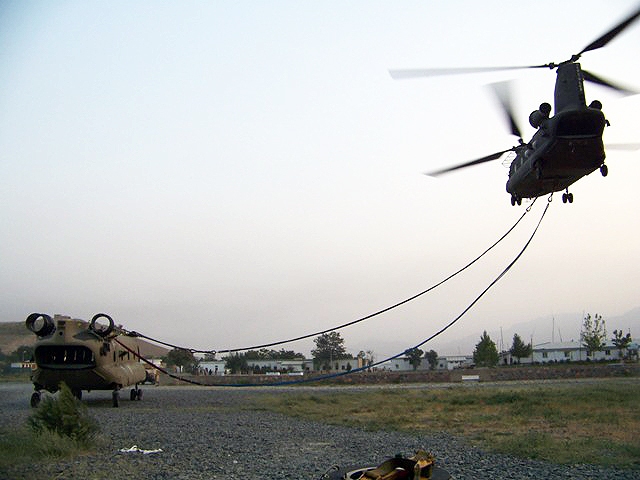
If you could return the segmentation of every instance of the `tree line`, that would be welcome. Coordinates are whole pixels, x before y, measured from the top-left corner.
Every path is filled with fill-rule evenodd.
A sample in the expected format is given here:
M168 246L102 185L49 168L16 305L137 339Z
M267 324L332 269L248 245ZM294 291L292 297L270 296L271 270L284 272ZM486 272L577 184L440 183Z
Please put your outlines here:
M586 314L583 320L580 336L580 341L587 351L588 356L595 352L602 351L606 345L607 341L606 323L600 314L596 314L592 317L590 314ZM496 366L499 360L499 354L495 344L485 330L482 336L475 348L473 354L473 358L476 365L481 366ZM514 334L512 346L508 351L518 364L522 358L526 358L532 355L533 348L531 343L525 344L518 334ZM612 344L618 349L620 358L622 358L622 353L632 342L632 338L630 332L625 335L621 330L614 330L611 340Z
M314 339L315 348L311 350L314 368L321 370L331 370L335 361L349 359L354 359L354 369L357 364L366 367L375 363L375 356L372 350L359 352L355 357L347 352L341 333L333 331L319 336ZM249 350L243 353L235 353L222 358L225 362L225 368L233 373L249 372L249 362L259 360L306 360L305 355L296 351L283 349L277 350L263 348L256 350ZM586 314L583 320L580 336L580 340L589 355L595 352L603 350L607 342L606 323L602 316ZM478 366L494 366L498 364L500 355L495 343L484 330L473 352L474 363ZM179 367L187 372L197 372L199 361L190 350L176 348L170 351L163 359L166 365ZM415 371L425 360L431 369L436 369L438 354L435 350L424 351L419 348L412 348L403 352ZM9 354L0 353L0 364L5 370L9 368L11 363L32 360L34 351L33 346L21 346ZM518 334L514 334L512 344L508 351L517 363L531 356L533 348L532 343L525 343ZM633 342L630 332L625 334L620 330L614 330L611 342L619 351L622 358L622 352ZM216 360L214 355L206 355L204 360Z

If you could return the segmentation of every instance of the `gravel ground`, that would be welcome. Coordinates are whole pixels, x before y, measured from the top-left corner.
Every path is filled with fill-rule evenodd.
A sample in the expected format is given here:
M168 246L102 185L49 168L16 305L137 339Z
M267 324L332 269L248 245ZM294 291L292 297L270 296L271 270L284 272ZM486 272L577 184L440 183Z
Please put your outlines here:
M386 458L397 453L410 454L421 448L436 454L438 466L444 468L456 479L639 479L640 471L607 469L586 465L562 466L483 452L446 433L419 435L383 432L373 433L358 429L324 425L265 412L239 411L236 407L251 397L284 389L162 387L146 386L143 400L133 402L124 397L118 409L111 408L111 392L85 392L84 400L101 427L101 447L98 453L69 460L18 466L0 472L0 479L138 479L302 479L317 480L335 464L343 467L376 465ZM29 399L32 389L30 384L0 384L0 428L23 425L30 412ZM135 445L143 450L162 449L160 453L119 452ZM329 387L302 387L326 392Z

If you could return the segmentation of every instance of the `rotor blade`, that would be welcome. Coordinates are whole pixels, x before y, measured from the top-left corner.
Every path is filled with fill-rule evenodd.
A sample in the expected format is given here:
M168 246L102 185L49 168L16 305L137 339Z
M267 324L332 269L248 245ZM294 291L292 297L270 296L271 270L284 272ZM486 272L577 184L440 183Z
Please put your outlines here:
M438 176L449 172L468 167L476 165L495 160L501 157L503 154L514 150L515 146L511 148L503 151L497 152L487 156L468 162L454 166L432 172L425 173L425 175L430 176Z
M511 133L519 138L522 138L522 134L515 120L511 99L512 98L510 88L512 82L508 81L489 84L499 101L510 125Z
M393 79L403 79L428 77L450 75L469 74L500 71L504 71L537 68L548 68L550 65L537 65L535 66L517 66L495 67L472 67L450 68L415 69L394 69L388 71Z
M640 150L640 144L636 143L605 143L605 150L630 151L635 151Z
M583 78L588 81L593 83L613 89L626 95L634 95L640 92L632 90L628 88L622 87L602 78L597 76L592 73L582 69Z
M579 56L583 53L597 49L598 49L604 46L619 34L623 30L640 16L640 8L639 8L625 20L590 44L581 51L578 55Z

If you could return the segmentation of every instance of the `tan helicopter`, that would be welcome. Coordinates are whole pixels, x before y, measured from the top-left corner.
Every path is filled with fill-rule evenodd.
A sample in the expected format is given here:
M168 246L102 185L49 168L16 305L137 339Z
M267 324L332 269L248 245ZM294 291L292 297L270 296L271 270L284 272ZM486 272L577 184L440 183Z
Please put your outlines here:
M134 385L130 392L130 400L142 400L143 394L137 385L152 380L152 376L141 362L139 340L122 335L123 331L115 325L111 317L102 313L96 314L90 322L61 315L50 316L42 313L33 313L26 318L26 327L38 337L34 349L34 358L36 367L33 371L32 380L35 390L31 398L31 406L35 407L40 403L42 391L56 392L61 382L65 383L77 398L81 398L83 390L113 390L112 398L114 407L118 407L120 389L127 386Z

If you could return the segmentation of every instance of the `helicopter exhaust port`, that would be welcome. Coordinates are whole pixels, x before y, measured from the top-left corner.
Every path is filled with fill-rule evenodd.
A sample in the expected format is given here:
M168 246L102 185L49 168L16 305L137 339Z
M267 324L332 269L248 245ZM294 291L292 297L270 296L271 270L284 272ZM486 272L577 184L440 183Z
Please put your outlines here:
M35 313L31 313L27 318L25 322L27 329L35 334L40 337L45 337L51 335L56 329L55 323L51 317L47 314Z
M114 322L112 318L106 314L101 313L94 315L90 323L89 329L103 338L109 335L114 329ZM109 324L103 325L102 323L98 323L98 319L105 318Z

